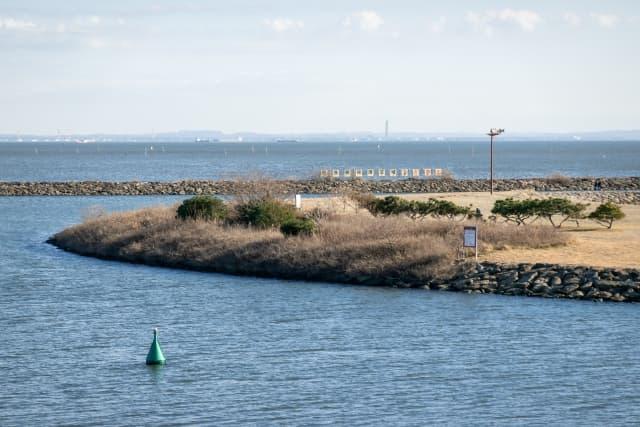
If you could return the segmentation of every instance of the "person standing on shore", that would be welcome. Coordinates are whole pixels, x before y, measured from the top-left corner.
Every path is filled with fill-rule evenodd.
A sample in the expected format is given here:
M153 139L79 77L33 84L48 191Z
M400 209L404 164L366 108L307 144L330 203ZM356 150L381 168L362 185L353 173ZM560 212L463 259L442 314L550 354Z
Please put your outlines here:
M600 179L599 178L595 180L594 185L594 191L600 191L601 189L602 188Z

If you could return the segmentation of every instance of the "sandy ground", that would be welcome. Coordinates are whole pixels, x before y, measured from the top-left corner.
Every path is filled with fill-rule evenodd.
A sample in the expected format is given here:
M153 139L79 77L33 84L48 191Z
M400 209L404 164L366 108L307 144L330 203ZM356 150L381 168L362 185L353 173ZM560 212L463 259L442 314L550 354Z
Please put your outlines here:
M529 263L542 262L566 265L581 265L605 267L640 268L640 205L620 205L626 216L623 220L615 222L611 230L602 227L591 221L583 221L579 228L565 223L562 228L562 232L567 233L572 237L568 246L543 249L510 249L495 251L488 254L482 254L480 259L510 263L524 262ZM489 214L495 200L510 197L519 199L533 197L546 197L533 190L494 193L492 197L489 193L450 193L401 195L405 198L418 200L432 198L447 199L461 205L470 205L474 208L479 208L486 218ZM302 207L306 210L319 206L345 213L353 213L355 208L347 201L340 198L323 198L319 199L305 199ZM588 211L592 210L598 205L592 201ZM481 228L479 232L481 239Z

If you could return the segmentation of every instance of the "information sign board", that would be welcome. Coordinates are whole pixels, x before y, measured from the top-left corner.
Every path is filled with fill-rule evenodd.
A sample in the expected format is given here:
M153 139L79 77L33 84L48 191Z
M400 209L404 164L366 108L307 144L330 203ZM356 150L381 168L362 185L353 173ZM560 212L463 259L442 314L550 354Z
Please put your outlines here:
M463 241L463 246L466 247L470 247L474 248L477 247L477 228L474 226L465 226L464 228Z

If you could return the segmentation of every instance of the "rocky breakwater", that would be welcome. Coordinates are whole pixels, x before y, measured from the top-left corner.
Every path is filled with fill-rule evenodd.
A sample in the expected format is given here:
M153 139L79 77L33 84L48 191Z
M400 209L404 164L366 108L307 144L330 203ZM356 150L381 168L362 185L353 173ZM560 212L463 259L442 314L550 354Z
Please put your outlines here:
M526 264L508 265L484 262L477 265L464 265L453 278L443 281L435 280L422 287L432 289L472 293L491 293L509 295L531 296L549 298L563 298L602 301L627 302L640 302L640 269L624 269L581 267L571 267L548 264Z
M489 180L481 179L456 180L443 178L435 179L373 180L358 179L344 180L322 179L263 181L199 181L191 180L172 182L110 182L106 181L40 182L0 182L0 196L76 196L173 195L218 194L222 195L247 194L258 191L263 191L267 186L272 194L338 194L356 191L361 192L386 193L431 193L454 192L474 192L489 191ZM593 190L594 178L570 178L556 179L535 178L531 179L505 179L495 181L495 190L500 191L523 190L529 189L538 191L559 192L583 192ZM598 192L594 196L619 192L626 192L615 196L637 202L640 189L640 177L620 177L618 178L601 178L602 193Z
M599 203L612 202L618 204L633 204L637 205L640 204L640 191L627 191L623 190L613 191L606 191L558 191L553 193L553 197L575 197L586 201Z

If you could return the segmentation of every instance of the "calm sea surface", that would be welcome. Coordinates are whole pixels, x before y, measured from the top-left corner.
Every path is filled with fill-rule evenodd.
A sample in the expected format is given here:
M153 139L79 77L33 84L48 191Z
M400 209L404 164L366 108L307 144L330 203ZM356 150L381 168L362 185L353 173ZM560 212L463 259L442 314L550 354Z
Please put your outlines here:
M639 305L448 293L243 278L165 269L96 260L65 253L43 243L50 234L81 220L81 213L96 203L112 210L175 202L177 198L129 197L0 198L0 425L299 425L322 424L353 425L513 424L560 425L637 425L640 421L640 332L638 328ZM168 364L155 370L144 363L154 326L160 327L160 338Z
M152 143L104 143L86 144L64 143L0 143L0 180L9 181L124 180L169 181L188 179L217 179L260 174L276 178L307 178L326 168L447 168L458 178L487 178L489 163L489 142L475 142L291 143ZM497 177L539 177L557 173L573 176L640 176L640 142L617 141L603 142L517 142L498 139L495 145L495 173Z

